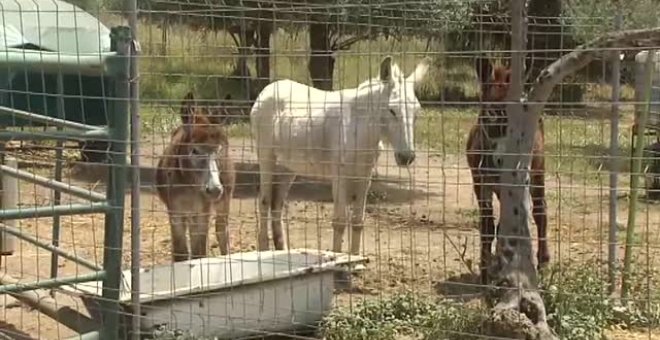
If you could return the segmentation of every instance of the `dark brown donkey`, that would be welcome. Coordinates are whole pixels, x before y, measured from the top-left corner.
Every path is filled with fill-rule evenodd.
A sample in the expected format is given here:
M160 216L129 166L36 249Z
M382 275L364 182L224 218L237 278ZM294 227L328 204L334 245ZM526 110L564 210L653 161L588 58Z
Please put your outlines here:
M505 66L494 66L489 59L478 58L476 62L476 69L481 86L481 107L477 122L470 131L467 144L467 160L471 169L476 197L479 205L480 221L481 255L480 263L481 269L481 282L486 285L489 281L487 268L491 254L491 246L496 233L493 211L493 192L499 198L499 174L498 169L502 164L501 153L503 152L507 128L507 115L504 101L506 97L510 81L510 69ZM543 122L541 118L535 137L531 166L531 195L533 207L532 215L537 226L538 238L538 249L537 258L539 268L548 263L550 258L546 237L546 229L547 223L544 178L544 157L543 153L544 139Z
M180 113L182 122L172 133L170 143L165 149L159 161L156 176L158 195L167 207L170 221L173 258L174 262L188 260L190 255L193 259L206 256L209 224L212 212L215 211L215 220L216 234L221 254L227 254L229 250L228 220L235 179L234 166L229 156L228 139L219 122L220 118L209 115L208 111L197 107L192 93L188 93L183 101ZM186 230L190 235L191 250L189 253L186 238Z

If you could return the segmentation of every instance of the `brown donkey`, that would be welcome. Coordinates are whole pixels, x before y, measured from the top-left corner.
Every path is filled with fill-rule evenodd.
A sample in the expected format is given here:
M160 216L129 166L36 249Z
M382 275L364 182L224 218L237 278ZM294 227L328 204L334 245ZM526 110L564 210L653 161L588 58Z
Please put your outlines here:
M216 234L221 254L228 254L229 248L228 219L235 181L234 166L229 156L228 139L219 123L220 118L209 115L207 111L197 108L192 93L188 93L183 101L180 113L182 122L172 133L170 143L165 149L159 161L156 174L156 183L159 197L167 207L170 221L173 257L174 262L189 260L189 255L194 259L206 256L209 223L212 211L215 211L215 219ZM190 235L191 250L189 253L186 238L186 230Z
M481 86L481 100L482 104L477 122L470 131L467 144L467 161L470 167L473 179L474 191L479 205L480 223L481 253L480 265L481 269L481 282L486 285L489 281L487 268L491 254L491 246L496 233L493 211L493 192L499 198L499 174L498 169L502 164L502 158L497 154L503 152L507 128L507 115L505 106L503 102L506 98L510 80L510 69L505 66L495 66L491 64L490 60L478 58L475 66ZM550 257L546 237L547 218L546 213L544 174L544 139L543 122L541 118L535 137L531 166L531 195L533 207L532 215L537 226L538 240L538 250L537 257L539 269L549 261Z

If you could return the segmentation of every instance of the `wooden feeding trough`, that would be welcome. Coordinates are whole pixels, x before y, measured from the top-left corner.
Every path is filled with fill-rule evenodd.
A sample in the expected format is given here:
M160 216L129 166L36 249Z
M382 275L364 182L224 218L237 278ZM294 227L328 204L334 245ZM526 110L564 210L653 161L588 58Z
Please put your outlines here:
M337 270L344 273L363 268L366 258L359 256L305 249L240 253L223 256L159 265L141 271L140 279L141 331L151 333L155 329L178 331L193 337L235 338L291 331L316 325L331 308ZM102 285L101 281L78 284L66 287L66 292L80 296L93 318L98 320ZM131 312L131 271L124 271L123 275L119 302L128 316Z

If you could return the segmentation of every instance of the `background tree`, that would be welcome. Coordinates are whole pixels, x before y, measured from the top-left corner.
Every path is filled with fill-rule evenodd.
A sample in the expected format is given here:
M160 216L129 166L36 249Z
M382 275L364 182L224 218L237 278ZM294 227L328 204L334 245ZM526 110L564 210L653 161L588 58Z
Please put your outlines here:
M248 97L254 97L270 79L270 38L273 28L273 22L277 17L277 10L273 9L272 1L260 0L189 0L185 2L177 1L149 0L137 0L140 19L160 23L165 36L169 25L174 24L184 25L194 30L213 32L225 31L230 34L239 51L233 76L241 79L242 85ZM257 78L256 83L251 75L248 66L247 59L252 53L256 54L257 63ZM121 12L124 7L124 0L106 0L105 6L109 9Z
M310 24L296 27L309 30L310 57L308 67L314 87L328 90L333 88L333 76L337 52L349 49L355 43L366 40L381 37L401 39L407 37L420 37L426 39L430 37L438 37L447 32L460 32L468 25L472 9L468 2L459 0L412 2L404 2L393 0L336 0L329 4L327 0L305 0L301 5L312 10L304 19Z

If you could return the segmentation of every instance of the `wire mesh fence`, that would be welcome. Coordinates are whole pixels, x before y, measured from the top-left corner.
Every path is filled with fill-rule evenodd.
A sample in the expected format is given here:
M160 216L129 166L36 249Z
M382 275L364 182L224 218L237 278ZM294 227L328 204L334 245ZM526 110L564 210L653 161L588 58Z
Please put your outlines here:
M107 328L108 290L118 295L120 323L112 333L161 339L271 337L342 339L446 339L486 338L490 295L502 281L483 282L481 233L493 233L500 214L498 198L490 206L483 200L496 194L498 161L505 153L507 94L512 78L512 21L510 1L209 1L71 1L77 8L55 0L3 1L5 50L31 62L30 70L0 56L8 81L0 90L4 165L3 181L12 170L11 158L18 160L16 168L66 185L61 195L34 183L36 177L27 173L18 184L16 210L54 206L96 207L77 198L71 185L88 193L125 192L124 201L123 228L109 228L106 210L77 215L59 212L2 222L34 240L53 245L48 249L18 238L1 262L0 334L13 339L34 338L58 339ZM549 261L529 288L539 288L550 328L562 339L656 339L660 310L655 292L657 259L657 133L655 108L656 96L654 73L645 68L647 44L624 50L596 49L597 58L556 86L543 111L542 134L532 166L531 191L529 223L536 258L538 233L545 229ZM561 56L608 32L656 27L657 3L635 0L620 8L615 1L528 1L527 53L525 60L525 92L530 89L540 72ZM113 79L92 76L93 60L116 50L110 28L130 24L136 36L137 72L124 79L140 92L134 107L139 113L137 153L132 159L139 183L132 192L130 172L111 172L126 155L112 147L129 142L84 135L58 142L47 140L66 133L50 124L18 123L12 108L103 127L115 114L127 117L131 96L111 91ZM80 312L55 321L44 307L33 309L25 295ZM15 284L42 282L54 277L92 281L75 285L57 283L18 294ZM97 266L121 276L119 290L100 286L107 277L89 278ZM325 251L337 250L336 235L346 223L340 256ZM635 170L635 152L644 148L641 167ZM289 169L268 166L269 154ZM332 266L353 268L351 274L337 274ZM358 235L362 238L356 253L348 254ZM266 241L261 223L272 219ZM3 197L3 211L12 210L11 199ZM427 57L428 72L414 71ZM122 251L115 261L108 257L108 250ZM52 54L73 62L49 62ZM109 237L123 247L115 249L106 242ZM16 13L39 13L29 20ZM621 276L626 272L626 287L622 293ZM125 111L113 111L120 101ZM130 294L139 283L139 294Z

